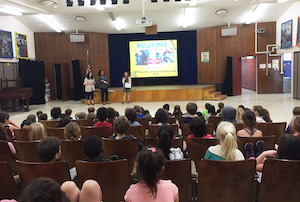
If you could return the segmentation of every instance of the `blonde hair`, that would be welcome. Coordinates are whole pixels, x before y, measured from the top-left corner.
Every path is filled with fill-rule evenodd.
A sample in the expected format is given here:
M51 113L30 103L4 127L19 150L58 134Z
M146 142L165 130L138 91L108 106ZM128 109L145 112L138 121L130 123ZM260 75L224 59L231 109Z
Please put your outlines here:
M68 123L65 127L64 131L64 135L67 140L78 140L81 136L81 130L79 125L75 122L72 122Z
M236 120L240 123L242 123L242 116L244 112L244 110L242 108L238 107L236 111Z
M229 122L223 121L218 125L216 133L221 145L221 156L226 160L235 160L236 156L236 151L234 151L238 148L236 140L237 140L236 134L236 130L234 125L233 124Z
M44 128L43 124L42 124L38 122L30 124L28 131L29 140L32 141L41 140L45 138L46 136L45 132L45 128Z

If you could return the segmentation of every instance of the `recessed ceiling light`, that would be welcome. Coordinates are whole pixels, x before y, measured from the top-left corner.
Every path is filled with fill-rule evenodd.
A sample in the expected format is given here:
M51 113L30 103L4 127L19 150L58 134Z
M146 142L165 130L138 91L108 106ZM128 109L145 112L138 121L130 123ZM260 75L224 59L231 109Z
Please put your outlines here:
M219 9L213 12L215 13L213 14L218 15L223 15L229 12L228 11L227 9Z
M44 5L51 6L49 5L54 5L58 3L56 0L40 0L39 3Z
M87 21L87 18L83 16L75 16L72 18L76 21L81 22Z

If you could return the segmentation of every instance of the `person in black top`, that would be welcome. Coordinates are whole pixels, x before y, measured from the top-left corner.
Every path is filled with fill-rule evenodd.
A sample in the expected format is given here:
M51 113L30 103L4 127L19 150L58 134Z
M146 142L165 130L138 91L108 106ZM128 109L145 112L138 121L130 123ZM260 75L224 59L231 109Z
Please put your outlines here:
M101 92L102 102L102 104L111 104L108 101L108 80L103 70L100 70L98 73L97 83L99 88L100 88ZM105 101L107 102L104 102L104 95L105 97Z

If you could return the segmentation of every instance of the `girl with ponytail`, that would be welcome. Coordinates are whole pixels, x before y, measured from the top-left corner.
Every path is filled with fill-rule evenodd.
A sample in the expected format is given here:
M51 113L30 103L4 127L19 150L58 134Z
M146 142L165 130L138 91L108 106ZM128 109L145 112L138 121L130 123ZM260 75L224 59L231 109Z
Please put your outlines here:
M206 159L217 160L233 160L231 161L238 160L244 160L244 156L240 150L238 150L238 146L236 140L236 131L235 127L232 123L223 121L218 125L216 133L218 138L219 144L214 146L209 147L206 153L204 158Z
M149 148L144 147L137 156L137 171L139 183L130 186L125 195L124 198L126 202L141 202L145 201L150 202L154 201L175 202L179 202L178 187L169 180L162 180L161 176L164 170L164 165L165 159L163 154L160 150L153 147Z

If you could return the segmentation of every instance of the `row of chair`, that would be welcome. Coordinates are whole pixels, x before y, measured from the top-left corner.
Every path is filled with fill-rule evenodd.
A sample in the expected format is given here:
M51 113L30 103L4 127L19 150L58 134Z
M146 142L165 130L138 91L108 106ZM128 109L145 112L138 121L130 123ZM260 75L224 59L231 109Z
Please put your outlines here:
M179 190L180 201L201 201L205 202L218 201L256 201L263 202L286 201L294 202L299 201L300 193L297 188L300 186L299 172L300 166L300 161L292 161L273 159L269 159L265 161L263 170L261 185L255 179L256 164L255 160L235 161L225 161L201 160L197 163L199 168L199 172L196 187L196 191L195 196L192 192L193 180L191 176L191 162L187 158L186 160L168 161L167 160L162 178L171 180L178 186ZM78 179L78 185L81 186L86 179L95 179L100 185L102 189L104 202L110 202L122 201L125 193L131 184L130 175L127 160L119 160L110 162L92 162L76 161L75 165L76 167ZM70 180L70 176L66 162L36 163L32 163L17 161L17 166L21 180L21 185L24 187L38 177L49 177L54 179L61 184L66 180ZM16 198L19 192L11 176L8 164L4 162L0 162L0 174L3 181L0 185L0 198Z

